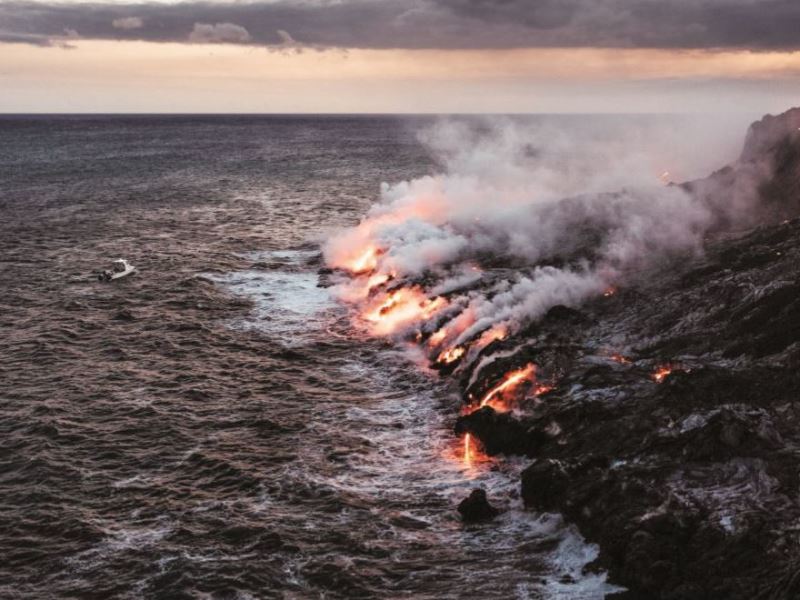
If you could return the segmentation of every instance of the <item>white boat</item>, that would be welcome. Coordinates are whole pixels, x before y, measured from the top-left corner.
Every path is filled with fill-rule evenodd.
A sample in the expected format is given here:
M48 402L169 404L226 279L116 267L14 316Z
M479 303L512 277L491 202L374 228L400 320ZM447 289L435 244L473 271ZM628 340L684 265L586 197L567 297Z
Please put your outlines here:
M132 274L136 272L136 268L123 259L118 259L114 261L111 269L102 271L97 278L101 281L112 281Z

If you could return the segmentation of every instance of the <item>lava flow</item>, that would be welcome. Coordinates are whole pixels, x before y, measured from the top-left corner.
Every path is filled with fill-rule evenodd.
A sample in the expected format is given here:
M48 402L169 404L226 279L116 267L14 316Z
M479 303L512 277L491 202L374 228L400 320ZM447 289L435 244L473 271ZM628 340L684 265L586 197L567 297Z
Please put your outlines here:
M535 382L536 367L532 362L524 367L506 374L501 382L486 393L480 403L479 407L490 406L496 410L503 412L509 410L509 401L506 400L506 396L515 390L522 384L526 382Z
M418 287L408 287L398 289L381 296L369 305L364 313L364 318L372 324L371 328L374 334L380 336L390 335L415 322L430 318L433 314L447 305L447 301L441 296L430 301Z
M470 433L467 433L464 437L464 449L463 460L466 465L471 465L472 461L472 453L471 444L472 442Z
M618 353L615 353L610 356L611 360L620 364L628 365L633 362L628 358L623 355Z
M657 383L662 383L672 372L674 368L670 365L662 365L655 370L652 375L652 379Z
M466 433L460 442L461 448L461 462L466 467L473 467L481 463L491 462L491 458L485 453L481 444L471 433ZM457 454L454 458L458 458Z
M377 265L378 257L379 254L376 246L370 246L362 252L343 264L352 274L359 274L373 271Z
M472 345L472 352L478 352L493 342L503 340L507 338L509 333L508 327L504 324L500 324L489 329L483 332L476 342Z
M457 346L442 352L437 359L438 363L447 365L452 363L462 357L465 353L465 349L461 346Z

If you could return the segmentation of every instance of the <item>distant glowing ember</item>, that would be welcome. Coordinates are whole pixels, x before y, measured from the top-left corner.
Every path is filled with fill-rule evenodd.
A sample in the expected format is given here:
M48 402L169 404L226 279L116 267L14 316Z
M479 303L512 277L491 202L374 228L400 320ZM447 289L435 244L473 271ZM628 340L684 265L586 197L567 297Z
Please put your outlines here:
M603 296L605 297L609 297L613 296L617 293L617 289L613 286L610 286L604 291Z
M464 347L460 346L456 346L458 347L451 348L441 353L437 359L438 363L446 364L450 364L462 357L464 355L465 351Z
M659 367L653 372L652 377L655 382L661 384L673 371L673 367L670 365L663 365Z
M615 353L610 356L611 360L620 364L624 364L625 365L631 364L632 361L628 358L619 353Z
M504 400L504 397L515 390L524 382L534 382L536 373L536 366L531 363L524 367L514 371L507 373L501 382L493 387L483 398L480 403L480 407L489 405L496 410L500 411L504 411L508 410L508 402Z

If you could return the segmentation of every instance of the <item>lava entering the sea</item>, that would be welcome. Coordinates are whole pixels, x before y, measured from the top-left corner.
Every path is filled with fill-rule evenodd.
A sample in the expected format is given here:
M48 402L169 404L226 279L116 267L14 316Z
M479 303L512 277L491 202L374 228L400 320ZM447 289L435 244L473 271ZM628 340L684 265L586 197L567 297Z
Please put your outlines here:
M413 323L428 319L439 310L447 306L447 300L441 296L430 300L419 287L404 287L387 293L377 298L369 304L363 314L365 320L371 323L371 329L374 335L386 336L397 332Z
M529 364L519 369L509 372L504 376L502 381L489 390L483 397L479 405L480 407L489 406L500 412L507 412L510 408L513 393L524 383L535 383L536 367L533 363Z

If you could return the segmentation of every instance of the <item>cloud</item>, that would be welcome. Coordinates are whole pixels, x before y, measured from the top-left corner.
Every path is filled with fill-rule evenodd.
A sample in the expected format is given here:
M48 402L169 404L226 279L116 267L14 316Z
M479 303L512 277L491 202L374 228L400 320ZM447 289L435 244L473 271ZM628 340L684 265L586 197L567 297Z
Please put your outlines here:
M235 24L226 22L212 25L203 23L195 23L192 31L189 36L189 41L200 43L246 43L250 41L251 37L249 33L245 28Z
M143 25L143 20L138 17L124 17L120 18L112 19L112 26L117 29L127 30L140 29Z
M70 40L82 38L75 29L65 27L62 33L53 35L46 35L30 33L7 31L0 28L0 43L19 43L28 44L41 47L56 47L64 49L75 49L74 45L70 44Z
M687 49L691 48L774 50L800 50L800 3L795 0L547 0L451 0L339 0L335 2L319 0L254 0L239 2L187 0L177 3L106 1L67 3L52 0L40 2L9 0L0 3L0 29L6 34L0 39L35 43L70 28L79 30L85 39L125 39L164 42L186 42L189 36L281 48L293 43L303 47L348 48L463 49L567 47L645 48ZM248 39L242 36L244 28L230 29L233 23L246 23ZM195 35L194 24L201 24L200 32Z

